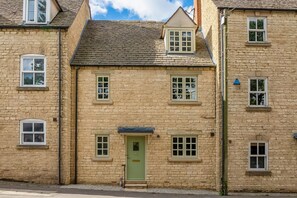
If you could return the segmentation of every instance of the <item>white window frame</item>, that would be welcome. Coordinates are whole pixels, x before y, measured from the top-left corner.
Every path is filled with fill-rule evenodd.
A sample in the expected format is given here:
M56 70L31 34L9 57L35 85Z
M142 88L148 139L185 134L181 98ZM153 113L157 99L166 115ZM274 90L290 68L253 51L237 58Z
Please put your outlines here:
M20 73L20 87L46 87L46 63L47 65L46 57L43 55L31 54L27 54L29 55L25 55L21 56L21 60ZM23 62L24 64L24 59L43 59L44 61L44 70L43 72L39 71L24 71L24 67ZM23 73L34 73L32 74L39 73L44 73L44 84L42 85L34 85L36 84L30 85L24 85L24 82ZM35 83L34 80L35 79L33 76L33 83Z
M250 79L249 77L248 84L248 106L253 107L267 107L268 105L268 79L264 77L251 77ZM251 100L250 95L252 93L259 94L264 93L266 95L265 98L265 104L263 105L251 105L250 102L250 98ZM251 91L251 80L257 80L257 89L258 87L258 80L264 80L265 82L265 91Z
M172 135L171 138L171 154L172 158L177 158L181 159L188 158L198 158L198 136L194 135ZM180 150L181 149L177 149L177 155L174 155L173 153L175 149L173 147L174 144L173 139L175 138L180 139L178 138L183 138L183 144L182 142L183 147L182 152L183 150L183 155L178 155L178 150ZM186 155L186 150L187 152L186 145L186 138L194 138L196 139L195 146L196 144L196 148L194 149L191 148L189 151L191 152L191 155ZM196 154L197 155L192 155L192 151L195 150ZM193 144L191 139L191 145Z
M23 0L23 20L24 20L26 24L47 24L49 21L50 16L50 12L51 8L50 7L51 5L49 0L46 0L46 18L45 22L38 22L38 14L37 16L38 10L38 0L34 0L34 21L29 21L28 16L29 18L29 0Z
M20 121L20 145L46 145L46 121L38 119L25 119ZM35 134L34 129L34 123L43 123L43 128L44 126L43 132L36 132L36 133L45 135L44 136L44 142L34 142L35 141L34 134ZM26 123L32 123L33 125L32 132L24 132L23 129L23 124ZM24 142L24 138L23 135L26 134L33 134L33 142L28 142Z
M196 49L195 48L195 31L191 29L168 29L167 32L167 45L168 53L181 53L185 54L194 53ZM182 51L182 36L182 32L191 32L191 51ZM173 31L175 35L175 32L179 32L179 51L174 51L176 50L171 51L170 48L170 32L172 32Z
M198 78L197 76L185 75L187 76L183 75L172 75L170 80L171 80L170 88L171 90L171 94L170 98L171 96L171 101L181 101L185 102L190 101L198 101ZM186 78L194 78L196 79L195 84L195 90L196 92L195 97L197 98L193 99L186 99ZM173 90L174 89L173 86L173 78L182 78L182 91L183 99L174 99L173 96L174 95ZM178 87L177 88L178 90Z
M248 158L248 169L251 171L266 171L270 170L267 168L269 167L268 164L268 150L269 152L268 146L268 142L262 141L253 141L249 143L249 147L248 151L249 149ZM257 167L258 165L258 157L264 157L264 168L251 168L251 157L257 157ZM257 154L259 151L259 145L260 143L265 144L265 155L255 154L252 155L251 152L251 144L253 144L256 143L257 145Z
M110 76L108 75L96 75L96 100L99 101L109 101L110 99ZM108 88L107 86L108 92L109 93L104 93L104 89L107 87L104 87L104 85L105 81L103 80L103 88L102 86L103 91L102 95L103 97L101 100L98 95L99 95L99 85L98 87L99 83L99 78L102 77L103 79L106 78L107 76L108 80L107 82L108 84ZM104 94L107 94L108 96L108 98L106 99L104 98Z
M247 20L247 39L249 43L263 43L267 42L267 18L265 17L248 17ZM250 41L249 33L250 31L258 33L256 32L263 32L263 30L261 29L257 29L257 28L256 26L256 29L250 29L250 21L255 20L257 21L259 19L263 19L264 25L264 34L263 41L257 41L257 36L256 34L255 37L256 40L254 41ZM257 26L257 22L256 25Z
M109 135L106 135L98 134L96 135L95 136L95 156L98 158L108 158L110 155L110 139ZM104 149L102 144L102 155L98 155L98 149L99 151L98 145L99 143L103 143L101 144L107 143L107 149ZM105 155L103 154L103 150L107 150L107 155ZM101 137L102 137L102 142L98 142L98 138ZM105 137L107 138L107 142L104 142L103 139Z

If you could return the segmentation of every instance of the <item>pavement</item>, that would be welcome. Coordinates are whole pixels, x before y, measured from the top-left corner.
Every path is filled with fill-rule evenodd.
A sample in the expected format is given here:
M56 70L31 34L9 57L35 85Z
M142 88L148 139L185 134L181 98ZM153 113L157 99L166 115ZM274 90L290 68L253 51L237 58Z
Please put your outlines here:
M220 197L217 192L213 191L199 190L171 189L167 188L159 188L137 189L124 189L118 186L96 185L84 185L80 184L72 185L46 185L27 183L20 182L16 182L0 181L0 198L96 198L163 198L207 198L211 198ZM229 193L230 196L236 198L238 197L251 198L259 197L264 198L271 197L290 198L295 197L297 198L297 194L277 193Z

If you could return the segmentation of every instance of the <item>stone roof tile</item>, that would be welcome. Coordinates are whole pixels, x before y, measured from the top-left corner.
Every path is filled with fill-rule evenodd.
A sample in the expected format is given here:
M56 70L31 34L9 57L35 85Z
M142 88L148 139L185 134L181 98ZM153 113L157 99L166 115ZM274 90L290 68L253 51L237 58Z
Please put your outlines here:
M23 27L27 26L23 24L23 0L0 0L0 26L25 26ZM53 27L69 27L72 23L83 1L84 0L58 0L58 2L62 8L63 12L58 13L56 17L52 20L50 24L46 25L42 25L42 26Z
M83 34L75 55L71 63L74 66L165 66L169 65L176 66L213 66L213 64L203 39L199 32L197 35L196 40L197 52L193 54L166 54L164 40L160 38L163 24L163 22L152 22L130 21L89 21Z
M297 0L212 0L217 7L220 8L229 8L234 9L232 8L241 9L255 9L274 10L297 10Z

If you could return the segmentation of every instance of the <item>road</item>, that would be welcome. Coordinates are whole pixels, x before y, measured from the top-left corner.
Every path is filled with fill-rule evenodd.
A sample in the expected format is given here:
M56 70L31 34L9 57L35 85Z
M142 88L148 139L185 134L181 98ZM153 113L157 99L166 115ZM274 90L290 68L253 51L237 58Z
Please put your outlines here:
M94 189L93 185L92 189L83 189L83 187L90 187L86 185L84 186L77 185L69 186L46 185L30 184L15 182L0 182L0 198L198 198L212 198L219 197L216 192L206 191L199 191L197 195L197 192L198 191L183 191L183 193L174 189L163 190L162 192L147 192L143 191L139 192L135 191L119 189L111 190L102 190ZM283 194L279 193L275 194L259 193L261 194L253 193L254 194L245 193L231 194L230 198L241 198L239 197L248 198L265 198L269 197L286 198L297 198L297 194ZM174 195L173 192L177 192ZM196 194L190 194L195 192Z

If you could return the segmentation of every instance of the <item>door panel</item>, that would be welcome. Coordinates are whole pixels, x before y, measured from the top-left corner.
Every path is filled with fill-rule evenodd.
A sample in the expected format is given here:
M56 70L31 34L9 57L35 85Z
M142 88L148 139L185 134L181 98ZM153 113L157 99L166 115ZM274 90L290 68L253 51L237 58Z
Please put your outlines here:
M145 180L145 137L138 136L130 137L128 135L127 140L127 179L130 180Z

